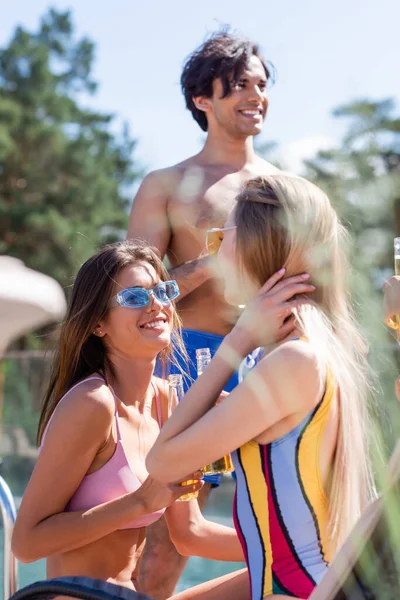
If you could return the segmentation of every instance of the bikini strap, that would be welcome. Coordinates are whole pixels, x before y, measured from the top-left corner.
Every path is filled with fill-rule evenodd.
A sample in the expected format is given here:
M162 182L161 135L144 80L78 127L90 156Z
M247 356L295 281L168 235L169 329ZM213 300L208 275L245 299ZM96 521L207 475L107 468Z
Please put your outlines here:
M80 381L73 385L61 398L57 404L50 417L48 421L42 436L42 440L40 445L40 449L42 447L44 439L47 433L49 427L52 421L58 406L70 393L80 385L88 381L95 380L100 380L106 383L102 377L98 376L91 376ZM112 392L114 396L114 392L112 391Z
M162 419L161 402L157 385L154 382L152 378L151 383L155 393L156 405L156 409L158 421L161 430L162 424Z

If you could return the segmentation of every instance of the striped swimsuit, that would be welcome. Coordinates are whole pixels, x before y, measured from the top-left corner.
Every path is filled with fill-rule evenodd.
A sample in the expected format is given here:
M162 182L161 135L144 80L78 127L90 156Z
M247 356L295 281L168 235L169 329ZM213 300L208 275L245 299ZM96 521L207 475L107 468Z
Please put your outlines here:
M260 444L254 441L248 442L232 454L237 480L233 511L235 526L243 548L251 582L251 600L261 600L270 594L285 594L307 599L328 568L330 557L327 550L326 537L328 518L328 500L323 488L320 470L320 445L334 395L334 379L328 368L325 392L321 401L297 427L280 439L268 444Z

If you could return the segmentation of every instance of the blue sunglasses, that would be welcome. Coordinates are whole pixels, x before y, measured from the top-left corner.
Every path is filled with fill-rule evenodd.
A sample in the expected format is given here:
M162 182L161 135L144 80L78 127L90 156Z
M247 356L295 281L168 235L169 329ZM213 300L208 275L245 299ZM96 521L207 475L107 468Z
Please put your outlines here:
M171 281L161 282L151 289L139 287L128 288L120 291L111 299L110 307L114 307L121 306L131 308L140 308L148 305L150 301L150 296L152 295L164 305L168 305L173 300L179 296L180 292L177 282L174 280Z

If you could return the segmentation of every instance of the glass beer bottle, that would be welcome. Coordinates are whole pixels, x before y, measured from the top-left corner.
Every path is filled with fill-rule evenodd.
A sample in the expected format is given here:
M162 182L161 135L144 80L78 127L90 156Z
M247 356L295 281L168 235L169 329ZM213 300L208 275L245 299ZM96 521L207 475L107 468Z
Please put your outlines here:
M211 475L229 473L234 471L234 468L230 454L229 454L217 460L208 465L203 468L204 475ZM211 354L209 348L202 348L196 350L197 370L197 375L200 376L211 361Z
M178 374L172 374L168 376L169 390L169 407L173 406L175 404L176 400L180 401L184 394L183 383L183 379L182 375ZM196 492L191 492L181 496L177 501L188 501L194 499L198 497L198 491ZM191 485L198 482L196 480L187 480L180 485L184 486L187 485Z
M400 238L398 237L394 239L394 264L395 274L396 276L400 276ZM397 332L397 336L399 342L400 340L400 315L396 315Z
M394 238L394 268L396 276L400 276L400 238ZM387 323L392 328L397 330L397 338L400 343L400 315L395 315L395 320L389 319Z

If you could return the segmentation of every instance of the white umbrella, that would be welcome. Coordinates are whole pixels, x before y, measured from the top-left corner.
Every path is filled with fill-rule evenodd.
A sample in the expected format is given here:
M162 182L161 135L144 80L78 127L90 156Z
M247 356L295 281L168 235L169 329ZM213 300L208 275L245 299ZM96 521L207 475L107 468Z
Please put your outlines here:
M64 316L66 308L65 296L62 288L55 280L48 276L26 267L23 262L15 258L2 255L0 259L0 352L4 351L11 341L25 334L31 330L60 319Z

